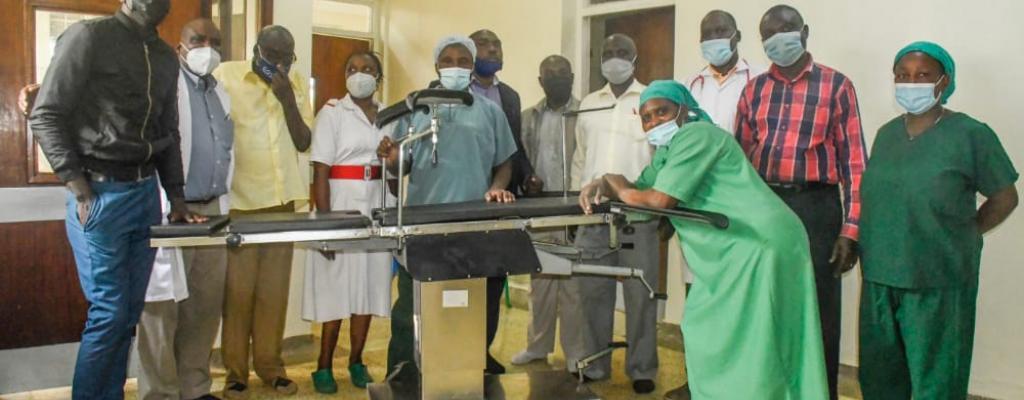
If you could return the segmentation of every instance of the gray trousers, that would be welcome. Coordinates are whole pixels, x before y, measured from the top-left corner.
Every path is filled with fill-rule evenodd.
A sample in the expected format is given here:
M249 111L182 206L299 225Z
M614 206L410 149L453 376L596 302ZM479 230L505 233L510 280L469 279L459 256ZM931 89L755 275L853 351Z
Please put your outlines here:
M556 328L556 320L560 322L560 340L565 356L567 368L571 373L576 371L575 362L586 355L581 328L583 324L579 288L576 278L561 276L534 274L531 278L530 307L532 320L529 325L527 352L539 355L553 353Z
M219 329L223 305L227 256L224 247L200 247L196 248L183 248L183 257L189 297L180 303L173 300L146 303L140 320L137 346L140 359L139 391L138 398L143 400L160 399L193 399L211 393L210 360L212 351ZM189 205L192 211L208 215L220 214L218 203L214 201L206 205Z
M657 301L650 298L650 293L638 279L626 279L622 281L625 307L627 343L625 372L633 380L656 379L658 366L657 347ZM613 337L613 330L617 280L613 278L581 275L576 277L581 295L584 324L583 332L585 353L589 355L607 348ZM658 288L659 241L657 231L658 225L656 221L637 223L620 228L618 236L623 249L599 259L587 263L618 266L642 269L647 280L653 287ZM605 226L584 226L579 229L576 240L576 246L582 249L596 250L607 249L609 242L609 228ZM590 365L584 374L593 379L604 379L609 377L611 372L611 357L606 357Z

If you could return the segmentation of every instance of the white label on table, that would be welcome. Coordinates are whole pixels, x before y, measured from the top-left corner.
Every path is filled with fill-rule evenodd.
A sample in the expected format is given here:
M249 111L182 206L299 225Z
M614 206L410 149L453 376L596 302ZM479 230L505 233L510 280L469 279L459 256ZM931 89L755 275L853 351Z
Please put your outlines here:
M443 308L468 308L468 299L469 295L468 290L445 290L443 293Z

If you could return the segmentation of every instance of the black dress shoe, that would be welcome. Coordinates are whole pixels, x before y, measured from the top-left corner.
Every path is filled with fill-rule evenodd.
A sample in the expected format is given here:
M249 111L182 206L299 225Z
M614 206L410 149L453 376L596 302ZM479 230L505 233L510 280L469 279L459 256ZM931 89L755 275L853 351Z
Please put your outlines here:
M500 375L505 373L506 371L505 367L502 365L494 358L488 353L486 363L485 373L492 375Z
M221 400L221 399L211 394L207 394L200 397L198 397L192 400Z
M634 392L638 394L645 394L653 392L655 388L655 384L653 380L645 379L639 379L632 382Z

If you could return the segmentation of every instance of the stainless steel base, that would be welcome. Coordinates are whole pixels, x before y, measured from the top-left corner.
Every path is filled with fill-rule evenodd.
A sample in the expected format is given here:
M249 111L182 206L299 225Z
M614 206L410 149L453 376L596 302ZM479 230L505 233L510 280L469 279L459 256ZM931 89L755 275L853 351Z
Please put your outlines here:
M600 398L584 385L579 385L577 380L565 370L560 371L544 371L499 375L488 375L484 378L485 400L599 400ZM418 382L400 383L390 382L372 384L367 388L370 400L419 400L421 395Z

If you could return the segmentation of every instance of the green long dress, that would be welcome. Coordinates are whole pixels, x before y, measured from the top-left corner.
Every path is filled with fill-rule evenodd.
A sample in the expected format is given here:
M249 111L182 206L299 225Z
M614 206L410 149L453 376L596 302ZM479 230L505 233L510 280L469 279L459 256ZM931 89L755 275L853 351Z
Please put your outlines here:
M684 125L667 146L658 147L651 164L642 173L636 183L640 189L653 189L671 196L687 207L722 213L730 217L730 226L723 231L702 223L676 219L671 220L679 235L686 258L695 278L692 291L687 298L682 327L689 384L694 399L796 399L805 400L828 399L828 393L812 265L807 235L799 219L767 186L752 167L731 134L707 122L692 122Z

